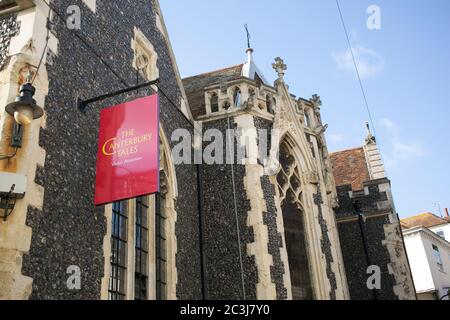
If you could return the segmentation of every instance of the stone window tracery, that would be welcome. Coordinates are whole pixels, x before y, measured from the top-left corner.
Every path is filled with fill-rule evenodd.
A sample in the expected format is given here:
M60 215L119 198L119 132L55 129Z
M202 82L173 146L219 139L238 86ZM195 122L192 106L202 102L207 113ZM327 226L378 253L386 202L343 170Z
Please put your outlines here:
M309 257L305 223L305 208L302 201L304 192L301 176L302 171L300 165L294 156L293 147L295 145L289 138L285 138L284 142L280 145L280 151L279 160L281 165L281 169L277 176L277 180L281 207L283 218L285 241L291 280L291 284L292 296L294 300L311 300L314 298L311 278Z
M293 155L289 153L289 150L285 142L280 149L280 160L281 168L280 172L277 176L278 185L280 193L280 202L283 202L287 196L288 191L292 192L296 200L297 199L301 199L303 189L301 181L300 168L298 164Z
M159 78L159 71L157 66L157 62L158 56L152 44L144 34L139 29L135 28L134 33L134 38L132 41L132 48L134 52L133 67L140 73L143 78L150 81Z

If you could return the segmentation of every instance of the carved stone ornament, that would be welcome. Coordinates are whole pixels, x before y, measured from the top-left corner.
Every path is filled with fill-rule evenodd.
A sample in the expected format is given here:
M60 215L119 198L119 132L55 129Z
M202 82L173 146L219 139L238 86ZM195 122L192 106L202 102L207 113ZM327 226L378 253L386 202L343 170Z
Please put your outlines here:
M278 58L275 58L275 63L272 64L273 69L277 72L278 76L279 79L283 79L286 69L287 71L287 66L284 62L280 57L276 57Z
M328 128L328 124L324 124L326 125L319 125L314 129L314 133L318 136L323 134L324 133L325 133Z
M304 172L304 175L305 183L310 184L315 184L315 185L319 184L319 177L317 172L315 171L310 171L308 172Z
M316 94L314 94L310 100L310 101L313 105L315 109L320 109L321 105L322 107L322 102L320 96L319 96Z

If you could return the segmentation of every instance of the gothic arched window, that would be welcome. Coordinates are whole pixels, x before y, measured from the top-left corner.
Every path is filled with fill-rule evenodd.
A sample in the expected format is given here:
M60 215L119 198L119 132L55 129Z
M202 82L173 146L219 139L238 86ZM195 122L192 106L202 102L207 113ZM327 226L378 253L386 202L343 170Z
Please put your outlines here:
M304 218L305 212L303 202L303 186L301 178L301 169L294 155L292 148L292 144L287 138L282 144L280 148L279 160L281 165L281 169L277 177L285 234L285 238L286 248L291 279L292 294L293 300L311 300L314 298L309 263L307 238Z
M146 300L148 297L148 277L149 273L148 271L149 249L149 221L148 217L150 209L149 198L144 196L136 198L135 221L135 291L135 300Z
M218 95L215 93L214 92L211 96L210 102L211 108L211 112L214 113L215 113L219 111L219 104Z
M266 98L266 105L267 109L266 111L270 113L273 113L271 112L272 110L272 100L270 95L267 95Z
M105 277L102 281L102 298L112 300L127 300L131 299L142 300L157 300L176 299L176 267L175 263L176 247L175 228L176 214L175 210L176 182L174 170L170 160L170 150L167 140L161 130L160 161L160 194L140 197L134 199L115 203L106 207L107 215L110 219L110 227L105 241L110 243L111 247L105 254L110 254L110 260L106 267Z
M242 103L242 97L241 91L239 87L234 88L233 97L234 106L236 107L240 107Z
M128 226L128 205L126 201L121 202L117 202L112 205L111 234L110 276L109 278L108 293L108 300L125 300L127 292L126 287L126 280L128 265L127 260Z
M133 63L133 67L140 73L143 78L149 81L155 79L159 78L159 70L157 66L158 55L157 54L152 43L148 39L140 29L134 28L134 37L132 41L132 46L134 53Z
M305 109L304 116L305 117L304 120L305 126L311 128L311 120L309 112L309 110Z

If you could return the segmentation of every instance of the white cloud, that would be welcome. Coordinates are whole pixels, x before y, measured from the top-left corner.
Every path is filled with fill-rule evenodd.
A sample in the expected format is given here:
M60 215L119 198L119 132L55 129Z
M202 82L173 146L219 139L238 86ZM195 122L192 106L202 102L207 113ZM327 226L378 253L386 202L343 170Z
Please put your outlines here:
M358 45L353 47L353 51L358 67L359 72L362 79L366 79L377 75L383 70L385 63L383 56L375 50ZM344 51L339 53L333 53L332 55L335 61L338 70L343 72L350 73L356 76L356 73L350 49Z
M395 128L395 124L390 120L385 118L380 121L380 124L386 128L392 130Z
M385 128L388 134L389 138L389 152L385 153L384 157L386 161L386 165L392 167L402 162L411 160L419 158L425 156L427 153L423 141L415 140L405 140L401 135L401 130L399 126L390 119L382 119L380 122L381 126Z
M392 152L397 155L398 158L404 159L408 159L421 157L425 155L425 150L422 142L418 141L408 142L404 142L397 139L392 140L393 146L393 150Z
M335 143L343 141L344 137L342 134L329 134L328 136L331 141Z

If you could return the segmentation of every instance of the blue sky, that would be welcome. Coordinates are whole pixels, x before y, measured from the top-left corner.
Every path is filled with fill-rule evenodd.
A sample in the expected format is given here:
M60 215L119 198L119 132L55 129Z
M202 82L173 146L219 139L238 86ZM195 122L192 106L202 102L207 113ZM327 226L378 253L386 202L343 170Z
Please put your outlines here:
M449 121L450 117L450 1L446 0L339 0L361 71L379 142L392 184L397 211L403 217L429 211L439 214L436 203L443 208L450 207ZM292 93L307 99L316 93L320 95L324 104L322 110L324 121L329 124L328 139L330 152L362 145L366 135L364 124L368 117L357 79L349 59L347 42L340 22L335 0L279 0L275 2L267 0L177 1L160 1L181 74L185 77L245 62L246 39L243 24L247 23L250 29L255 61L269 81L275 80L275 72L270 68L274 58L280 55L288 66L286 79ZM381 30L369 30L365 24L369 16L366 11L371 4L381 8Z

